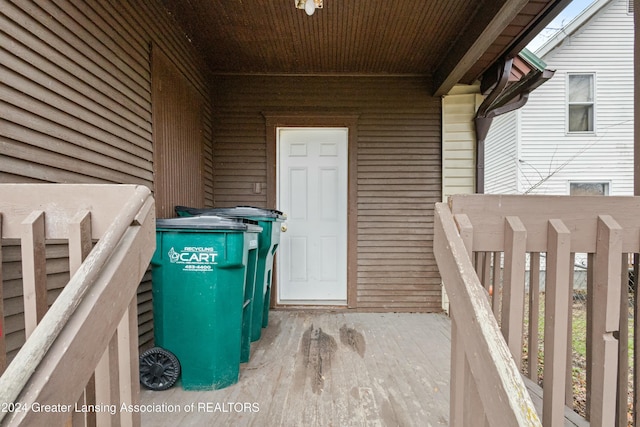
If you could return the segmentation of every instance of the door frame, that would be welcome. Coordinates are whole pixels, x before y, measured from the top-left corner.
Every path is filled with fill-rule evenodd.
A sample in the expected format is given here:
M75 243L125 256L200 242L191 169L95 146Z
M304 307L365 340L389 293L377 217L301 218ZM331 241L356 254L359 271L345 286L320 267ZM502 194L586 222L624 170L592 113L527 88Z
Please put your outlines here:
M311 128L334 127L342 127L348 129L347 165L348 169L347 178L347 306L334 306L338 308L357 308L357 140L357 130L358 114L351 113L307 112L263 112L266 121L267 203L269 207L276 207L276 200L277 179L276 175L277 161L277 127L307 127ZM270 306L275 307L292 307L291 305L277 304L278 288L276 266L274 265ZM318 307L328 308L333 306L323 305ZM314 307L305 305L305 308Z

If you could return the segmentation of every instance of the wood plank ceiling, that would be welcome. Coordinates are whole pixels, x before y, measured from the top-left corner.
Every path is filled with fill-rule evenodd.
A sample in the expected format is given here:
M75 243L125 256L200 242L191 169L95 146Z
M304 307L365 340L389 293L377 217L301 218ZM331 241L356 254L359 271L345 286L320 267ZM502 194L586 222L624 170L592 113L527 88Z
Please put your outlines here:
M501 56L514 54L567 4L569 0L488 0L480 1L456 0L324 0L324 7L310 16L294 7L295 0L163 0L164 4L202 54L212 72L222 74L294 74L401 75L414 74L434 77L437 86L445 81L461 60L468 63L455 79L470 84ZM476 43L484 38L484 45Z

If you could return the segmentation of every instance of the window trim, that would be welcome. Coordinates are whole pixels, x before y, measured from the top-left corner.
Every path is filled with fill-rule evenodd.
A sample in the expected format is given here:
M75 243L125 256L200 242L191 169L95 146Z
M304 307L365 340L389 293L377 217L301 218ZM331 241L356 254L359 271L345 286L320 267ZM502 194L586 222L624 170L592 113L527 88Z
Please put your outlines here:
M608 196L612 194L612 181L605 179L587 179L583 180L577 179L579 180L567 180L567 193L565 194L571 195L571 184L606 184L605 192L604 196Z
M596 119L597 115L596 83L597 81L595 72L570 72L566 74L565 97L565 133L568 135L596 135L597 121ZM582 102L584 103L570 103L569 98L569 82L571 76L583 76L585 75L592 76L592 86L593 90L592 99L591 103ZM571 131L569 124L569 107L572 105L588 105L591 104L593 107L593 130L583 131Z

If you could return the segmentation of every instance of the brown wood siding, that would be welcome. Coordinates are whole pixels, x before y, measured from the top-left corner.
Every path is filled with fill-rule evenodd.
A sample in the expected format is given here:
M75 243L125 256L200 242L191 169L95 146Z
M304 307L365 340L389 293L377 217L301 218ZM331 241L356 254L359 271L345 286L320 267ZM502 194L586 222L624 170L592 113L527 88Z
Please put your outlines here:
M24 307L22 295L23 290L20 245L3 246L3 290L5 323L3 332L6 338L7 361L11 361L25 340L24 321ZM66 245L59 245L51 244L46 247L48 300L49 306L60 293L65 285L69 280L68 257L68 249Z
M214 199L216 207L222 207L239 205L266 206L266 157L265 134L265 120L259 109L250 113L242 111L237 111L231 114L226 111L216 112L215 118L214 147ZM258 182L261 186L260 193L254 193L254 186Z
M440 280L433 253L433 207L441 198L440 121L419 112L395 112L364 115L359 125L358 182L358 308L406 309L441 308Z
M275 166L266 164L264 112L319 113L354 114L358 115L357 132L357 177L356 194L349 194L357 200L357 241L348 243L357 247L357 274L357 300L355 306L360 310L383 311L438 311L441 306L440 280L432 250L434 203L441 200L441 167L440 144L441 127L440 99L429 96L429 81L423 78L411 77L232 77L217 77L214 95L216 112L214 169L215 206L232 206L238 204L266 205L268 192L276 189L262 188L261 195L253 192L254 182L266 183L269 170Z
M202 120L201 115L203 100L171 61L157 47L152 50L152 83L154 147L155 193L157 218L170 218L175 216L174 205L201 206L205 203L202 183L203 167Z
M210 96L205 68L188 40L159 1L130 2L125 0L104 1L94 0L81 1L60 0L36 2L0 2L0 182L131 183L142 184L154 189L151 75L150 46L159 46L202 100L200 111L202 149L207 157L202 162L204 170L200 185L205 205L213 205L212 168L212 137ZM14 352L24 341L24 332L10 326L22 324L19 260L4 259L4 268L12 273L3 285L8 329L9 352ZM146 346L152 339L151 291L150 277L146 277L140 287L139 298L140 343ZM53 251L48 277L50 290L58 288L68 274L66 255Z

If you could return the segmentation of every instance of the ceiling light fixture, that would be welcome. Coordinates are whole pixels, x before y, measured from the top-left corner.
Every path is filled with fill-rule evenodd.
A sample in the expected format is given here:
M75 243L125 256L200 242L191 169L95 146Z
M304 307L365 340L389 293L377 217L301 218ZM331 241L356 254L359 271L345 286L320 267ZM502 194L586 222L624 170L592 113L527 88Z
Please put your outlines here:
M310 16L314 14L315 9L323 9L323 0L294 0L296 8L305 10L306 14Z

